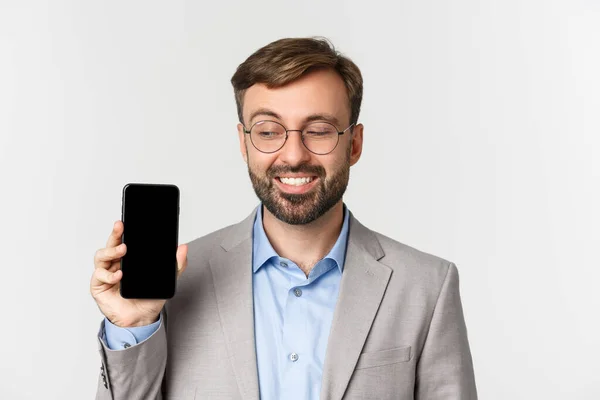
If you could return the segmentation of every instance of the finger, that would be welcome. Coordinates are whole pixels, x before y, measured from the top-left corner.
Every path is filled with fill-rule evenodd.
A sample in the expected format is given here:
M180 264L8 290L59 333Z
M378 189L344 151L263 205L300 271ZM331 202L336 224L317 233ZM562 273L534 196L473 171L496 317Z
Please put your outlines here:
M113 228L111 233L107 241L106 246L108 248L115 247L122 243L122 235L124 230L124 226L122 221L118 220L113 224Z
M125 244L121 244L116 247L99 249L96 253L94 257L94 263L96 268L101 268L105 269L109 268L112 262L123 257L126 253L127 249Z
M92 276L92 280L91 285L93 287L101 286L105 284L109 284L113 285L117 283L122 277L122 271L118 270L114 272L110 272L107 270L100 268L96 268Z
M179 277L187 267L188 262L187 257L188 248L187 244L183 244L178 247L176 255L178 268L177 275L177 277Z

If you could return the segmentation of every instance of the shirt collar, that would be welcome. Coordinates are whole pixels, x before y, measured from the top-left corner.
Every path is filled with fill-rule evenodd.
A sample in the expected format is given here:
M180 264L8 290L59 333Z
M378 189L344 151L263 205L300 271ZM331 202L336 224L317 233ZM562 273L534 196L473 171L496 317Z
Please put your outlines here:
M269 260L274 257L280 257L273 248L268 239L264 230L262 212L262 203L260 203L257 208L256 216L253 228L253 272L255 272ZM336 262L340 273L343 272L343 268L345 259L349 228L349 212L345 204L343 205L344 213L344 218L342 228L336 242L328 254L324 258L329 258Z

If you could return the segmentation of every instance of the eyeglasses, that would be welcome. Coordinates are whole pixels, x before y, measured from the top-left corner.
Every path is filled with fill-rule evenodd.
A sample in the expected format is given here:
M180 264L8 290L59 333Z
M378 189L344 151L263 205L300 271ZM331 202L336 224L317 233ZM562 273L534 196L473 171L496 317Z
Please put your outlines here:
M339 137L354 126L354 122L342 131L338 131L337 127L330 123L326 122L313 122L309 124L301 130L288 130L281 124L277 122L268 120L258 121L248 130L244 127L244 133L250 135L251 142L256 149L264 153L274 153L281 149L285 144L289 135L288 133L294 131L301 132L301 140L305 147L311 152L318 155L325 155L331 153L337 146L339 142Z

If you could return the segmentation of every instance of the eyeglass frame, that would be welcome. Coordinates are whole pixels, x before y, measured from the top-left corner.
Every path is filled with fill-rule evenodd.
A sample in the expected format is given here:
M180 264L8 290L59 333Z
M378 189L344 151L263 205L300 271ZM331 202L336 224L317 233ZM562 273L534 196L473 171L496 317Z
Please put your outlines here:
M285 131L285 138L282 145L276 150L268 152L263 151L258 148L254 143L251 135L250 140L254 148L260 152L266 154L271 154L275 153L280 150L284 147L287 141L289 136L289 132L295 131L300 132L301 137L301 141L305 148L310 152L316 155L327 155L333 152L337 147L339 143L339 137L344 134L347 130L352 128L357 123L352 123L345 129L341 131L338 130L337 126L330 122L326 121L312 121L307 124L303 129L299 130L289 130L281 123L276 121L270 120L262 120L254 122L248 131L242 122L243 132L246 134L250 135L252 128L259 123L270 122L276 123L281 126ZM309 149L304 140L304 135L303 133L307 126L314 123L326 123L334 127L338 135L336 144L332 150L326 153L317 153Z

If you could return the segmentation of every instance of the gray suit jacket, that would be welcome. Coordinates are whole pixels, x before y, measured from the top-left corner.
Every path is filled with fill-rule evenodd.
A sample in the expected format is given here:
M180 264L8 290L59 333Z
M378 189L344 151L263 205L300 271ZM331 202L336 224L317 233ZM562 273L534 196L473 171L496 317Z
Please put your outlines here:
M469 400L477 398L472 361L460 298L458 274L455 264L400 243L366 228L351 215L346 259L323 368L321 399L370 399ZM110 350L98 336L98 345L102 362L96 400L148 400L238 399L259 400L259 393L254 336L252 281L252 230L255 211L243 221L188 243L188 267L179 279L176 296L167 301L162 311L163 321L157 331L145 341L123 350Z

